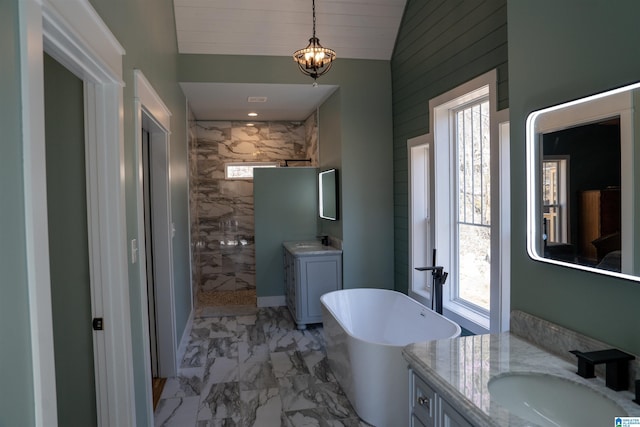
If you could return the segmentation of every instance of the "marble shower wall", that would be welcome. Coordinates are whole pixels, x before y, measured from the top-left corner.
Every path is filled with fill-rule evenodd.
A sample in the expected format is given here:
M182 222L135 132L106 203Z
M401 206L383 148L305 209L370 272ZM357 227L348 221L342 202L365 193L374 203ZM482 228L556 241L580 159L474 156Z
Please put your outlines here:
M289 167L318 165L318 146L316 113L303 122L257 122L251 127L244 122L214 121L194 121L196 139L190 146L192 244L194 248L192 260L197 293L240 290L255 290L255 260L253 186L253 180L226 180L224 174L225 162L279 162L283 167L285 159L311 159L311 162L290 162Z

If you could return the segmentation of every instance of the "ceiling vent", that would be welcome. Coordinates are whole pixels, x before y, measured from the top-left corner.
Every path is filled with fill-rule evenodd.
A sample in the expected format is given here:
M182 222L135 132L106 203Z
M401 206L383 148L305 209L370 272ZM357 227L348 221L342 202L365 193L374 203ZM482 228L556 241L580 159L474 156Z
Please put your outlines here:
M263 96L252 96L248 97L248 102L251 103L264 103L267 101L267 97Z

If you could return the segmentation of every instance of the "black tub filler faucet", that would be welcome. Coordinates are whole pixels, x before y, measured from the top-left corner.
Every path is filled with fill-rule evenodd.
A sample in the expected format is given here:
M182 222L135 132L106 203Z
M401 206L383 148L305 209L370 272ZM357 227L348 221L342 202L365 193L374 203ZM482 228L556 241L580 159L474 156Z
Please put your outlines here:
M443 314L443 286L447 279L448 273L444 271L444 266L436 266L436 248L433 251L433 266L427 267L416 267L416 271L432 271L431 301L431 308L435 310L438 314Z

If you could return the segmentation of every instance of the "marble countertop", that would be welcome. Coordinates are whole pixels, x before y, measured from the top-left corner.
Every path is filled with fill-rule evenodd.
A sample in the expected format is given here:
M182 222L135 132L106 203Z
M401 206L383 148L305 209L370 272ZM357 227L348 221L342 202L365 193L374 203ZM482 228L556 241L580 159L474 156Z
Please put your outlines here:
M323 246L320 241L292 241L290 242L283 242L283 245L289 252L295 256L303 256L326 255L342 254L342 250L339 249L332 246Z
M575 373L577 365L557 357L511 333L504 333L472 336L410 344L403 349L403 355L417 374L427 380L443 398L451 402L472 425L493 426L511 426L518 427L531 426L530 422L521 419L492 399L487 386L490 379L499 375L512 372L549 374L567 379L582 384L615 401L633 417L640 416L640 406L632 402L634 396L630 391L616 392L607 388L601 378L584 379Z

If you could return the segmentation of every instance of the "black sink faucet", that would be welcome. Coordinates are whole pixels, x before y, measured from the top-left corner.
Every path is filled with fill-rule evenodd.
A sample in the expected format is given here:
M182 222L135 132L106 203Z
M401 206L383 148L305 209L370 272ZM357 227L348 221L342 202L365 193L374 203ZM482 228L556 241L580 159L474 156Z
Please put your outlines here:
M596 364L606 363L606 386L614 390L619 391L628 389L629 371L629 361L634 360L635 356L616 349L605 350L586 352L581 352L577 350L569 351L578 357L578 369L577 374L585 378L591 378L595 377L594 369Z

